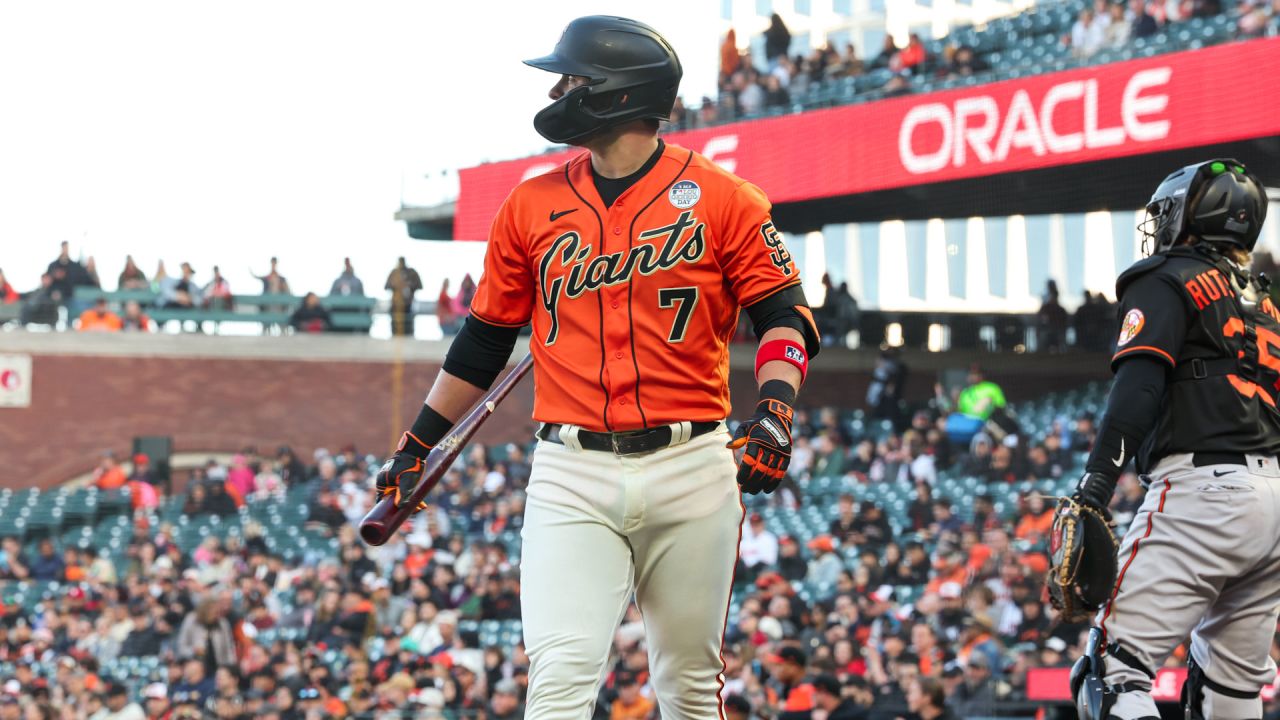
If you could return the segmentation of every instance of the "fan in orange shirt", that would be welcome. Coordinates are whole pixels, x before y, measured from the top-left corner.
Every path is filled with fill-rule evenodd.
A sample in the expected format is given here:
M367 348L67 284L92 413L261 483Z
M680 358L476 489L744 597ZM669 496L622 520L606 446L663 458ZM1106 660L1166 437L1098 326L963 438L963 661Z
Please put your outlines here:
M93 472L94 484L101 490L117 490L126 484L127 477L123 470L118 464L113 453L109 451L104 453L98 467Z
M84 311L79 318L79 331L119 332L122 328L123 323L120 317L108 309L105 298L99 298L94 306Z
M1015 537L1020 540L1025 540L1034 544L1038 544L1048 537L1052 527L1055 510L1046 506L1043 497L1038 494L1029 494L1026 499L1026 511L1018 523L1015 530Z
M621 671L616 675L615 684L618 694L612 705L610 713L610 720L647 720L654 707L654 703L640 693L640 684L635 674L628 671Z

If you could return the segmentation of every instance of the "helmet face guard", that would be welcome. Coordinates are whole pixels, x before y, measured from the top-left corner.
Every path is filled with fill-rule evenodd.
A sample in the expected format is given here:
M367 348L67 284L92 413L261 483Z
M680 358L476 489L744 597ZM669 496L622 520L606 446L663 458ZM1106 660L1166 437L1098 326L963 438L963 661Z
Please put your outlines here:
M1256 244L1267 210L1267 199L1261 182L1246 170L1242 163L1233 159L1217 159L1182 168L1171 174L1159 185L1146 207L1146 217L1138 227L1143 239L1142 247L1144 254L1166 252L1192 235L1203 241L1231 245L1251 252Z

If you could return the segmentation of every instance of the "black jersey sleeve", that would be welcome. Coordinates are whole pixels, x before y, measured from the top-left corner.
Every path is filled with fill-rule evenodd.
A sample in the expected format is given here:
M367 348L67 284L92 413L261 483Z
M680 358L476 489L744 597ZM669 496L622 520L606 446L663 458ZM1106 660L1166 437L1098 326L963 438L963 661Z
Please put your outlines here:
M1183 293L1175 286L1173 277L1157 271L1138 277L1125 287L1118 310L1119 330L1111 366L1114 373L1120 360L1137 355L1149 355L1166 363L1171 367L1175 366L1187 334L1191 311Z

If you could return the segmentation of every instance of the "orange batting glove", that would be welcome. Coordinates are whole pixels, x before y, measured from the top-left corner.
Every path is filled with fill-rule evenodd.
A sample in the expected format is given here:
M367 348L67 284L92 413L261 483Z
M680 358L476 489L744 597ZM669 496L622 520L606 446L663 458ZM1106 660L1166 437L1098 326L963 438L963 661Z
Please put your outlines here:
M740 424L727 447L734 449L745 448L737 473L737 481L742 491L754 495L763 492L767 494L773 492L784 478L790 461L792 445L791 440L793 408L780 400L767 398L758 403L755 413Z
M421 480L424 467L423 461L433 447L422 442L410 432L405 432L395 452L378 471L375 482L375 503L389 496L393 497L397 506L403 506L409 499ZM414 512L418 512L426 508L425 501L420 503Z

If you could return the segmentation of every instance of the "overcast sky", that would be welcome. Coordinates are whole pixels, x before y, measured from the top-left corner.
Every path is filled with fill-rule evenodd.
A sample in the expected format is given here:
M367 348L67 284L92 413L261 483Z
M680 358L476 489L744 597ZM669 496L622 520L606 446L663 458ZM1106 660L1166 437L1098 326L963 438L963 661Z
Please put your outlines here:
M550 51L568 19L595 11L629 15L653 24L671 40L685 63L684 97L698 97L714 88L719 3L683 0L495 2L259 0L116 2L43 0L0 4L0 257L0 268L21 292L34 287L61 240L71 241L74 255L95 255L104 286L113 289L126 252L132 253L150 277L161 258L172 274L183 260L192 262L202 284L217 263L238 293L259 290L249 271L265 272L270 255L278 255L295 291L325 291L348 254L368 288L380 288L396 256L405 255L421 272L432 296L444 277L478 265L482 247L411 241L392 216L400 204L402 176L529 154L547 146L530 124L554 78L519 62Z

